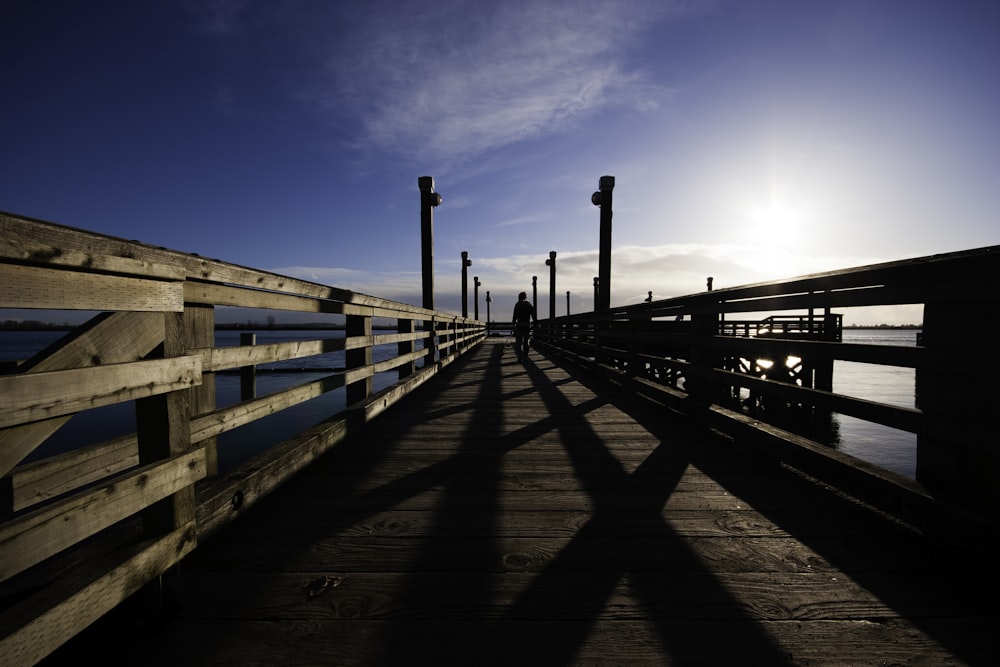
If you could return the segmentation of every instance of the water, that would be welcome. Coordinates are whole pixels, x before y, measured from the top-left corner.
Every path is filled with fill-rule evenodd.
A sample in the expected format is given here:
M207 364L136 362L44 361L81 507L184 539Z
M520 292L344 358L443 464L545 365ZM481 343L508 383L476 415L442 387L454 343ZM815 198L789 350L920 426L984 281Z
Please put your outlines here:
M835 415L836 427L840 434L834 446L844 452L910 478L915 478L917 435L843 415ZM833 391L855 397L907 408L915 408L915 369L842 361L834 361ZM882 345L916 346L916 330L864 329L860 330L844 330L843 342Z
M224 473L276 442L289 437L341 411L345 404L345 390L341 388L220 436L218 442L220 469ZM916 457L916 435L841 415L834 415L834 446L849 454L911 478L915 477ZM836 361L834 369L834 391L856 397L911 408L915 406L915 373L913 369ZM32 454L29 460L134 432L136 423L130 402L80 413ZM319 379L329 374L329 369L344 367L343 351L261 366L261 369L317 369L298 372L262 373L257 376L257 393L261 396ZM51 331L29 332L0 330L0 360L26 359L63 336L65 332ZM915 345L915 330L844 330L844 342L890 345ZM258 344L337 337L343 337L344 331L262 331L256 331ZM240 401L240 380L237 374L223 373L216 376L217 406L223 407ZM217 331L215 343L219 346L239 345L240 331ZM377 392L396 381L396 372L378 374L372 383ZM375 347L372 358L377 361L395 356L397 346L393 345Z
M346 403L346 389L342 387L221 435L217 442L220 472L227 472L277 442L288 438L342 411ZM24 460L31 461L134 432L136 427L133 403L126 402L78 413L68 423ZM320 379L345 366L345 352L337 351L309 357L262 365L256 381L258 398ZM25 360L67 334L62 331L0 331L0 360ZM335 330L308 330L280 331L256 330L256 344L262 344L344 337L344 332ZM216 377L216 400L219 408L240 402L240 378L238 373L218 373ZM239 346L241 331L216 331L216 347ZM377 374L373 379L373 389L378 391L392 384L398 377L395 371ZM373 361L384 360L396 355L397 344L374 346ZM281 369L296 369L296 372L272 372Z

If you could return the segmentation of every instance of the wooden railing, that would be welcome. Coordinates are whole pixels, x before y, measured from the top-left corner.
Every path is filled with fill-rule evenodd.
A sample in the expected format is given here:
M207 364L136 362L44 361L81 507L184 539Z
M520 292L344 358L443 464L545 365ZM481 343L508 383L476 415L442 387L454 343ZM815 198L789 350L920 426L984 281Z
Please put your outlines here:
M166 573L205 538L249 508L288 478L483 340L486 331L480 322L201 257L0 213L0 309L94 310L94 317L38 356L7 366L0 378L0 473L5 494L0 495L0 665L34 664L113 607ZM344 386L345 409L258 455L227 475L218 475L217 438L224 433ZM340 321L345 337L248 346L217 347L213 336L217 306L300 312ZM346 367L321 378L222 408L216 406L215 376L222 371L343 350ZM28 463L23 461L76 413L126 401L135 403L136 433ZM373 391L374 376L395 373L387 389ZM396 353L375 361L375 346L396 346ZM395 326L392 333L376 333L372 323Z
M995 415L997 360L1000 355L1000 246L863 267L713 291L631 306L540 321L535 344L564 356L674 410L696 417L740 439L753 439L788 464L889 511L949 541L994 548L1000 508L1000 456ZM834 412L917 434L916 480L886 471L829 447L810 436L809 424ZM923 332L916 347L842 343L838 308L916 304L923 306ZM833 360L915 368L917 407L909 408L879 403L833 392Z

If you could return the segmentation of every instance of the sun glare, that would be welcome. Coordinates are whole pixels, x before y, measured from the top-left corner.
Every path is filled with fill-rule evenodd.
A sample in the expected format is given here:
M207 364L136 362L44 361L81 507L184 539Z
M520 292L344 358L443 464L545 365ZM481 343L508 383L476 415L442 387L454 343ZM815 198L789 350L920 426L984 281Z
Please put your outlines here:
M755 242L764 245L779 245L785 247L795 245L798 241L798 231L800 223L800 214L799 210L780 200L772 199L768 204L751 210L749 216L751 227L751 234Z

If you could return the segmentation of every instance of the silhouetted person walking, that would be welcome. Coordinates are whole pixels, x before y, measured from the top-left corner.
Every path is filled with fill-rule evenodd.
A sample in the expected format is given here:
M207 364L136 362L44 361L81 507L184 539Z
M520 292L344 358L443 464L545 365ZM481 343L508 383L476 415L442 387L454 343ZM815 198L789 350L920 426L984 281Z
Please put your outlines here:
M528 346L531 324L533 322L538 323L533 305L527 299L525 291L518 294L518 301L515 305L512 318L515 338L515 352L518 360L520 361L526 358L528 353Z

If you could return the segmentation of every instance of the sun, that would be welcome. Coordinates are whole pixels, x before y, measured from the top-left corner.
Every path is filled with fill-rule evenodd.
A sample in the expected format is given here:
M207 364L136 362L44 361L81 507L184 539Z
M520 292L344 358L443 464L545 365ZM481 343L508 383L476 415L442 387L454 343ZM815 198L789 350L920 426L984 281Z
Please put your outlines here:
M798 244L801 224L801 210L782 199L772 197L766 204L752 208L748 213L750 233L755 243L766 246L790 247Z

